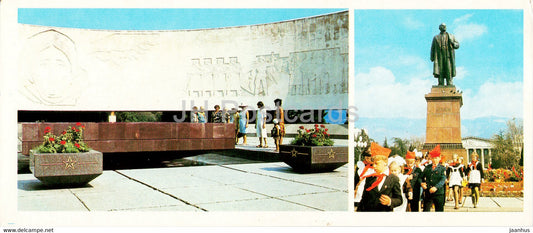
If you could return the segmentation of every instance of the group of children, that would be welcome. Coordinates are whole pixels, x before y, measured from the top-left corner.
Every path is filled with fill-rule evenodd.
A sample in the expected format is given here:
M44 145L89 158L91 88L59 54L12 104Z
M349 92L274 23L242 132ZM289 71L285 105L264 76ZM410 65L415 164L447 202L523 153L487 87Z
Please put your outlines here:
M380 146L373 142L369 148L362 152L362 160L357 163L355 170L355 197L354 201L356 211L370 211L419 212L422 204L422 210L426 212L434 208L436 212L444 211L446 193L449 187L455 200L455 210L462 202L462 189L467 183L472 190L472 202L475 209L478 203L480 186L483 179L483 170L476 153L472 153L472 162L467 166L461 163L460 159L457 155L453 155L453 162L445 163L441 158L440 145L438 145L423 158L408 150L404 160L399 156L389 157L391 150Z

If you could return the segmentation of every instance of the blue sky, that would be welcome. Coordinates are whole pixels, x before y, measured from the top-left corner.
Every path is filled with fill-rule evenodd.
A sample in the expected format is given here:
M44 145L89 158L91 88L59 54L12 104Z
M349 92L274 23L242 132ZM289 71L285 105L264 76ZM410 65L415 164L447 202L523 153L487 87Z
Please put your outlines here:
M318 9L314 8L296 9L196 9L192 8L182 9L163 9L159 8L153 9L127 8L100 9L92 8L21 8L18 12L18 23L75 28L118 30L163 30L196 29L213 28L260 24L288 20L337 12L344 9Z
M355 123L356 128L367 128L372 138L372 132L382 132L373 136L382 143L383 138L421 136L425 135L425 124L421 124L417 127L405 128L406 122L412 120L418 122L426 117L426 103L424 97L438 81L432 76L432 64L429 57L432 38L439 33L439 23L446 23L448 32L454 34L459 41L460 47L456 52L457 74L453 82L459 90L463 91L463 106L460 113L463 122L478 119L494 119L500 122L514 117L523 119L523 86L523 14L521 10L355 10L354 38L355 76L354 94L358 117L364 120ZM488 138L500 130L488 124L463 124L463 137L481 133L482 137ZM377 126L384 122L373 123L372 119L388 122L388 131ZM389 134L385 132L403 132L400 134Z

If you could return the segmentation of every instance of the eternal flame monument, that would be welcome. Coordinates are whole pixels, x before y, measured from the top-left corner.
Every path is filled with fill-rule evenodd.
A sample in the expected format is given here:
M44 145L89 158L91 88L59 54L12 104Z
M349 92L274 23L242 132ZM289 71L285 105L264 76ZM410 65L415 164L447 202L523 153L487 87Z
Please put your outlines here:
M215 104L231 109L241 103L250 106L255 106L257 102L272 103L276 99L284 99L284 110L305 109L344 109L348 108L349 24L348 10L334 13L264 24L202 29L178 30L104 30L54 27L23 24L19 24L18 38L20 50L17 104L20 110L35 111L63 110L68 111L169 111L190 110L195 106L202 106L211 110Z
M450 160L455 153L466 160L466 151L462 144L461 137L461 126L460 109L463 104L462 99L462 93L457 91L453 83L453 79L456 75L455 62L455 49L459 49L459 43L452 34L446 33L446 26L444 23L439 26L440 33L433 38L431 49L431 55L430 59L434 63L433 68L433 76L438 79L438 85L432 86L431 92L425 95L427 106L426 137L422 151L427 152L433 149L436 145L440 144L442 156L444 160Z

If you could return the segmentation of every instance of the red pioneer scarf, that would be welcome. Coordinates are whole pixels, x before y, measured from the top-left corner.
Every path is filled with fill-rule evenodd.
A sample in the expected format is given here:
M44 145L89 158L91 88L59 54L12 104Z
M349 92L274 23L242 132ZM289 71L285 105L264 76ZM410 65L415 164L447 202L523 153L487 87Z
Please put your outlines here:
M470 168L471 166L473 170L474 169L476 168L477 160L473 160L470 165Z
M368 169L372 167L372 164L370 163L366 164L368 163L364 162L365 166L360 176L360 179L362 179L362 178L368 170Z
M408 171L406 174L406 175L410 175L412 173L413 169L412 167L408 167L409 170Z
M375 173L364 177L362 178L373 177L377 177L376 181L368 188L367 187L366 191L370 191L379 185L387 175L388 174L382 173L379 174Z

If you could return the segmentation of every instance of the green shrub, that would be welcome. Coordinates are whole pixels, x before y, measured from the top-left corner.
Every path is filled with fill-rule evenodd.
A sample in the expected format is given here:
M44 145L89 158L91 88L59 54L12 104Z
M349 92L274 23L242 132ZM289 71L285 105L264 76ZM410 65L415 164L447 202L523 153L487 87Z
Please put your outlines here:
M162 112L117 112L116 114L118 123L119 122L156 122L160 121L162 116Z

